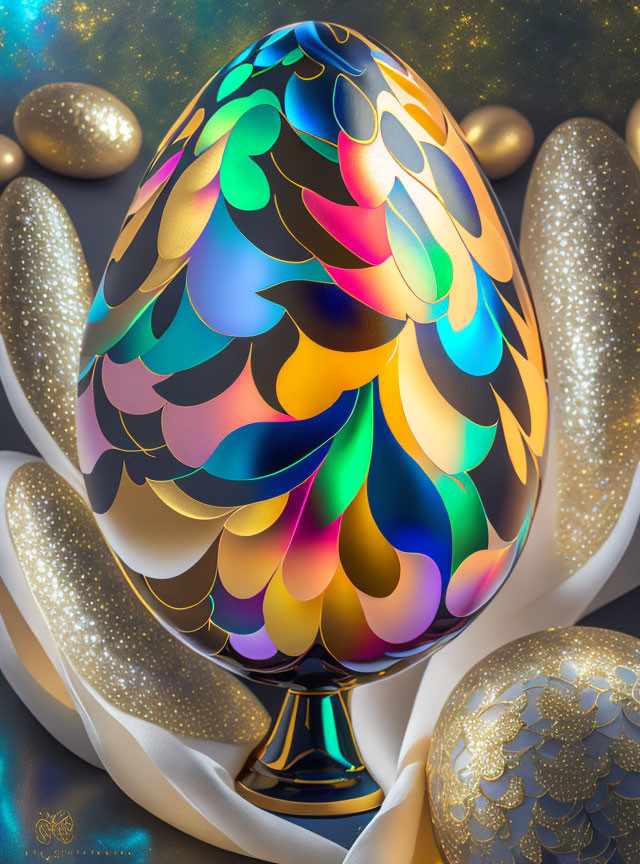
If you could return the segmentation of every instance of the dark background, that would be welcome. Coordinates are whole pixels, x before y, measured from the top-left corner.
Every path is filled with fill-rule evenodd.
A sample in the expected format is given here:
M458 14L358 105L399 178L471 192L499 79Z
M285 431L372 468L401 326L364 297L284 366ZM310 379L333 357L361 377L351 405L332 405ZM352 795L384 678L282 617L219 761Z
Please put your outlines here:
M517 108L530 118L536 133L536 150L553 127L569 117L591 115L607 121L622 135L628 110L640 93L640 6L631 0L475 0L471 2L391 2L387 0L343 0L339 3L271 0L226 0L213 4L198 0L157 0L132 8L126 0L9 0L0 6L0 132L12 135L12 114L20 98L39 84L72 79L107 87L132 107L141 121L144 137L143 150L134 164L119 176L99 181L74 180L51 174L28 160L24 173L45 182L68 208L83 245L93 280L97 284L140 175L167 127L194 93L232 55L265 32L293 21L311 17L337 21L373 35L411 64L437 92L458 119L483 103L505 103ZM0 863L12 864L37 845L32 830L40 810L55 812L61 805L73 811L77 837L71 847L121 850L134 864L172 864L177 861L229 863L252 860L214 849L165 825L127 799L105 773L80 761L44 731L0 676ZM587 623L640 635L640 588L586 619ZM516 237L527 183L534 157L518 173L493 184ZM0 387L0 448L35 453L16 421ZM308 826L344 843L352 843L369 816L307 822ZM620 566L618 576L637 568L640 538L636 537ZM272 706L278 695L263 689L259 694Z

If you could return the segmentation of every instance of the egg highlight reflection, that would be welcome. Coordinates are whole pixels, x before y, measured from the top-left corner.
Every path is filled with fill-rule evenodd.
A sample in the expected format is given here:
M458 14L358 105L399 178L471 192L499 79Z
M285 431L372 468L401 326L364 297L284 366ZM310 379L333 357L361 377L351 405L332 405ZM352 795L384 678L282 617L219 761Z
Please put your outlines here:
M547 399L542 352L531 298L497 203L454 119L424 82L404 63L378 44L345 27L307 21L264 36L221 69L193 99L163 141L142 179L116 243L88 320L77 400L79 455L92 507L106 538L127 566L138 591L169 628L196 649L268 680L291 680L306 657L333 675L368 676L410 662L460 631L493 596L512 569L525 540L537 498L547 419Z

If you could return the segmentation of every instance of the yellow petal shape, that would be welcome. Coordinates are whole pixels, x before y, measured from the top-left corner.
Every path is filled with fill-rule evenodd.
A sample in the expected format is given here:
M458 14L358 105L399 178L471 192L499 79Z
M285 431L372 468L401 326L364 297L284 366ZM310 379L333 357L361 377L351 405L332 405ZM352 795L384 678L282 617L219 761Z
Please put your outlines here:
M285 412L297 419L306 419L320 413L332 405L344 390L357 389L373 379L392 354L396 344L396 339L374 349L357 352L341 352L328 349L318 345L300 331L298 346L282 367L277 379L276 390L278 398Z
M400 389L403 409L411 431L428 458L447 474L454 474L473 468L486 456L495 436L495 426L485 427L471 421L458 412L440 393L429 376L420 357L414 322L409 322L399 337L398 357L399 363Z
M116 499L106 514L96 514L96 519L110 545L118 550L120 556L131 569L138 573L152 572L155 578L171 578L185 571L199 560L220 533L224 524L225 516L206 520L194 519L179 513L160 499L147 483L138 486L132 482L124 467Z
M364 593L379 598L384 598L391 594L397 586L400 575L400 565L397 552L381 533L372 516L364 484L343 515L339 539L340 563L354 586Z
M219 171L225 146L228 139L228 132L189 165L178 179L167 200L158 231L158 252L161 257L169 259L178 257L187 253L200 235L211 215L218 196L213 192L199 195L216 176Z
M366 620L356 588L352 584L343 569L339 567L333 579L323 595L321 622L321 635L327 650L338 659L355 659L362 645L370 647L376 640Z
M322 604L322 594L308 601L298 600L289 593L284 583L280 567L270 582L265 595L263 609L266 629L269 636L279 650L290 656L295 656L303 653L311 647L318 633Z
M492 387L498 407L507 449L514 469L521 483L526 485L527 475L527 459L524 441L522 431L513 413Z
M280 516L288 500L289 492L281 496L263 501L256 502L239 508L229 517L225 525L225 529L238 535L247 536L261 533L273 524Z
M201 503L185 493L172 481L158 481L149 479L146 481L160 499L179 514L195 519L206 520L215 519L233 513L234 507L222 507Z
M235 597L242 599L252 597L261 591L279 566L289 544L299 513L300 504L289 499L288 504L275 522L260 533L248 535L237 534L225 528L220 538L218 558L219 575L226 590Z
M548 399L545 379L534 365L520 354L510 345L506 343L521 376L529 405L532 424L530 435L526 437L535 455L541 456L543 451L546 437L548 414Z

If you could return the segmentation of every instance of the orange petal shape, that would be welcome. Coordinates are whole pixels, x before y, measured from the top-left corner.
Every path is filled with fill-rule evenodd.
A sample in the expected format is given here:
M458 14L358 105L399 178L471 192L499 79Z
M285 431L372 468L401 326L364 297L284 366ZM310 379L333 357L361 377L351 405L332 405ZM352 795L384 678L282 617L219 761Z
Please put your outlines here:
M508 546L500 549L479 550L467 557L459 566L451 578L446 593L446 605L451 614L460 617L465 617L474 613L489 601L502 585L509 573L517 551L517 540Z
M300 331L298 347L282 366L277 378L276 391L280 403L289 415L297 419L305 419L315 416L330 407L339 397L343 391L357 389L373 379L394 351L395 339L374 349L357 352L343 352L331 350L318 345Z
M288 547L307 493L308 482L291 491L283 511L273 524L260 533L249 535L241 535L225 529L220 538L218 561L218 572L224 587L230 594L239 599L253 597L261 591L278 568Z

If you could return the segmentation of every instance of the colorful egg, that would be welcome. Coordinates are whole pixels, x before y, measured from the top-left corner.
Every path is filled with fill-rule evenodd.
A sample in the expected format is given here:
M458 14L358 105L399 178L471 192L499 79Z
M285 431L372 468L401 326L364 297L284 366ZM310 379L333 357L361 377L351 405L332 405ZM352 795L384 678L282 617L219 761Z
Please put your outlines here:
M198 650L265 679L290 680L305 668L361 678L411 662L458 633L494 595L509 574L526 539L538 493L547 419L544 365L534 309L504 218L457 124L425 83L399 59L375 42L345 27L307 21L264 36L221 69L194 98L166 136L141 182L111 256L88 320L80 375L77 420L80 462L97 521L141 597L174 632Z

